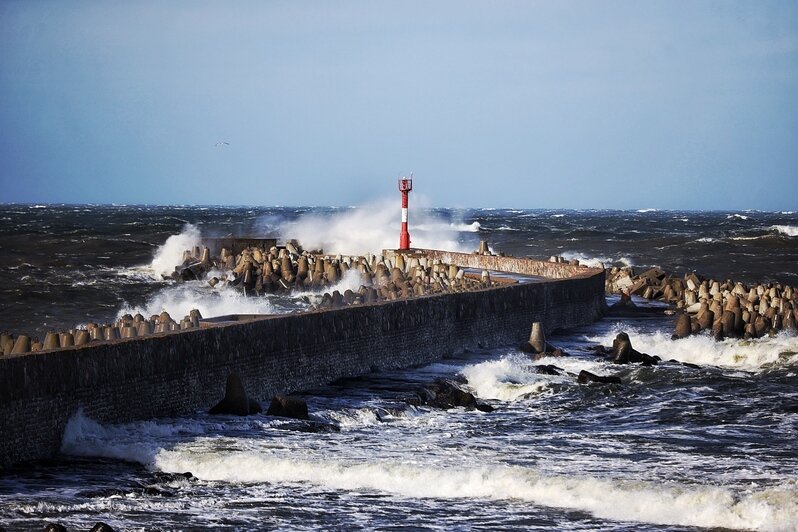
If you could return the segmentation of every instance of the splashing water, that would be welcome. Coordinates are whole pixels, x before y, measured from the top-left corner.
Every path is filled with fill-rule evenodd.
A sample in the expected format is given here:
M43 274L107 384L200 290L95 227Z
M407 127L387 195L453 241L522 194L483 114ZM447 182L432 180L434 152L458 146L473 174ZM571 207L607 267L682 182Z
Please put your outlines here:
M305 214L295 221L285 222L279 228L280 239L296 239L307 249L321 248L327 253L361 254L370 253L378 253L383 249L394 249L398 244L400 212L396 201L383 200L329 215ZM412 211L410 223L411 246L421 248L440 249L452 251L471 251L476 244L469 238L463 239L460 233L477 233L480 228L479 223L450 222L426 210L420 208Z
M182 263L184 251L190 249L199 243L201 235L199 229L194 225L190 224L186 224L180 234L169 236L164 244L157 249L154 257L149 267L155 276L160 276L167 277L173 272L176 266Z

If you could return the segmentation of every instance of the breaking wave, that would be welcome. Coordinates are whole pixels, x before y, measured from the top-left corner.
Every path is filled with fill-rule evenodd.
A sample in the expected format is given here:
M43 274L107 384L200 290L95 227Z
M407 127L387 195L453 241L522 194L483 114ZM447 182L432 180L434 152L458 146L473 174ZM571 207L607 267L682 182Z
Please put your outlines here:
M780 225L772 225L770 229L787 236L794 237L798 236L798 226Z
M184 251L199 243L201 235L199 229L195 226L191 224L186 224L181 233L168 237L164 244L157 249L154 257L148 268L157 278L170 276L176 266L182 263Z
M164 288L157 292L144 305L125 305L118 311L117 318L127 313L133 314L140 313L146 317L167 311L174 320L179 320L193 309L198 309L204 318L233 314L270 314L278 312L269 297L247 297L242 292L229 288L220 288L214 289L201 280L174 285Z
M609 257L592 257L576 252L565 252L561 254L568 261L575 259L579 260L580 264L592 267L605 268L609 268L613 266L620 266L625 267L634 265L632 259L625 257L619 257L614 259Z
M303 483L335 490L373 490L407 498L477 498L493 500L515 500L551 507L580 509L602 518L675 525L770 530L791 530L798 517L798 491L793 483L786 483L776 487L745 491L715 486L624 480L590 477L544 475L534 468L499 465L470 465L446 466L413 462L398 462L380 459L365 463L353 463L316 457L281 456L277 453L254 451L202 452L196 449L160 450L153 464L162 471L175 473L189 471L202 480L238 483Z
M635 349L653 355L657 355L665 360L672 359L695 364L717 366L752 372L762 371L777 366L794 365L798 364L798 337L783 333L773 338L762 338L749 340L727 339L718 343L708 334L700 334L677 340L671 340L671 332L660 331L654 332L640 332L630 327L623 327L629 335ZM616 334L621 331L620 326L601 336L589 337L588 340L605 345L611 345Z
M368 253L378 253L383 249L395 249L398 244L401 213L395 200L384 200L328 215L306 214L297 220L283 223L278 231L283 240L296 239L307 249L322 249L327 253L363 254ZM481 225L477 222L467 223L445 220L426 210L420 208L410 212L410 223L411 243L413 247L459 251L470 251L475 248L475 243L467 244L470 239L462 237L462 233L477 233Z

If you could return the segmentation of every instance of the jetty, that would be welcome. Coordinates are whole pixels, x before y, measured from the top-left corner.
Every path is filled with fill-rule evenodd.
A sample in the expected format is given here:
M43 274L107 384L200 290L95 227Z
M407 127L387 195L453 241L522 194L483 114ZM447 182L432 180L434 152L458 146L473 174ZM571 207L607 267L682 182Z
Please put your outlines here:
M566 263L494 255L484 249L482 253L460 253L421 249L386 250L373 260L395 277L374 289L381 297L353 297L334 305L317 305L306 311L284 314L211 317L188 316L179 324L146 327L148 334L96 334L77 345L54 343L28 352L12 352L0 357L0 467L8 467L23 461L50 458L58 453L67 421L79 410L100 423L119 423L152 418L188 415L210 408L218 399L230 372L240 375L251 397L264 401L276 395L311 389L343 378L360 376L371 372L422 365L468 350L520 344L528 339L532 323L539 322L547 332L589 324L605 312L605 270ZM268 274L280 277L295 275L307 254L284 253L279 263L292 265ZM270 245L274 242L224 242L245 254L252 246ZM412 276L423 266L429 281ZM418 286L404 296L401 286Z

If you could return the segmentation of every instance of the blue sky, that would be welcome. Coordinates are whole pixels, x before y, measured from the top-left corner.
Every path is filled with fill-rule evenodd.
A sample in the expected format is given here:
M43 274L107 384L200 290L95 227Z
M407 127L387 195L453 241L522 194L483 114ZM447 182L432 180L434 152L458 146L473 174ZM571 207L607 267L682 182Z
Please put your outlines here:
M592 2L95 2L1 1L0 6L0 202L304 205L352 205L397 194L395 179L399 173L416 171L415 192L435 206L553 208L795 209L798 205L798 12L797 2Z

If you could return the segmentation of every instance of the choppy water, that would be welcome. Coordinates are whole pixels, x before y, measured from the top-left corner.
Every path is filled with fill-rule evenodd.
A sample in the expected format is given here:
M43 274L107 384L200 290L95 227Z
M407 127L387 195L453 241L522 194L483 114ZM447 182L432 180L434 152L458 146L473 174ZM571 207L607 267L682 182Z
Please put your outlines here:
M798 529L798 337L787 336L744 342L729 340L719 343L702 336L671 342L669 317L618 321L609 319L550 339L574 356L533 362L513 347L456 354L434 365L345 381L304 394L315 420L337 424L338 432L309 432L309 426L261 415L248 418L211 417L205 414L104 427L78 414L64 438L64 458L28 466L0 474L0 525L12 530L37 528L53 520L81 530L101 519L121 529L382 529L400 527L427 529L507 529L670 530L721 529L788 530ZM397 213L378 205L370 209L212 208L0 206L0 327L35 332L113 317L131 308L154 312L166 308L176 316L197 305L207 315L240 310L278 312L303 305L298 298L245 299L194 282L178 286L157 279L196 231L215 234L254 233L291 237L334 251L363 251L395 246ZM614 264L651 265L749 281L775 279L798 285L798 215L791 213L734 213L576 211L438 210L410 215L414 245L472 249L485 237L496 251L543 257L558 253ZM459 374L477 396L497 408L493 413L407 407L401 398L420 384ZM628 331L637 350L701 366L697 369L671 362L654 367L615 367L592 356L589 346L609 343L620 329ZM554 364L574 374L583 369L602 374L620 374L622 386L579 386L572 376L538 375L534 364ZM171 474L191 471L191 480Z

